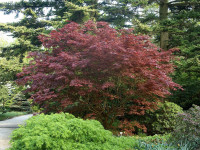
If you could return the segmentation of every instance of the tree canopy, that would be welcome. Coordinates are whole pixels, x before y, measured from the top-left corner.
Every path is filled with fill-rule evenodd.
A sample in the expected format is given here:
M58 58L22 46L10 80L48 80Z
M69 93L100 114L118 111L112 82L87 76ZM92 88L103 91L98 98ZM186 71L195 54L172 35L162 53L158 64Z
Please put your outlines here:
M48 36L41 35L40 38L44 47L51 50L45 53L35 52L30 53L29 57L33 58L29 66L25 67L19 75L18 83L24 85L29 84L30 88L26 91L32 93L32 98L36 104L43 108L47 112L56 112L73 110L77 105L88 110L86 114L91 114L101 121L106 129L110 127L117 116L122 116L125 114L135 114L140 115L144 114L146 110L155 108L159 97L164 97L170 94L169 89L174 89L181 87L172 81L168 74L173 72L173 65L169 62L172 58L172 50L159 52L158 47L151 43L147 36L137 36L131 33L131 29L117 31L104 22L99 22L95 23L90 21L82 25L71 23L66 25L57 31L53 30ZM79 108L79 113L82 113Z

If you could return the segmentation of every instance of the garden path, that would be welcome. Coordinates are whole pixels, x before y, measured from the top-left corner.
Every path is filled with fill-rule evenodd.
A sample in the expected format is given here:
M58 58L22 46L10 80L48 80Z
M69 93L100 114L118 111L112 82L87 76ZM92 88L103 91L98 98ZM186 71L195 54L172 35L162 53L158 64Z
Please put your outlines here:
M20 124L23 124L25 120L26 120L32 116L32 114L28 114L30 115L25 115L17 117L3 121L0 121L0 150L4 150L8 148L9 148L10 144L9 146L10 136L11 134L14 129L18 128L19 123Z

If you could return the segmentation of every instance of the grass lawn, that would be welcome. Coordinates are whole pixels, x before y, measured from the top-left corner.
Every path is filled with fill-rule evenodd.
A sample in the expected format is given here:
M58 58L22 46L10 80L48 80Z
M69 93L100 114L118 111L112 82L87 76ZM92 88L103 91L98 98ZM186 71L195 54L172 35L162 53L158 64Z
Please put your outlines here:
M3 113L5 114L0 113L0 121L12 118L18 116L27 114L27 112L19 112L11 111L13 112L9 112Z

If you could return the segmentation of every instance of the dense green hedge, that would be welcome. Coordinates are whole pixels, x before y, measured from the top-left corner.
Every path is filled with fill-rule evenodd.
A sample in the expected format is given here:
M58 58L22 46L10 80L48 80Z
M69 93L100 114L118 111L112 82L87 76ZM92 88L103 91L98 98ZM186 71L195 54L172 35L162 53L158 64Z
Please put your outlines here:
M104 130L103 126L99 122L95 120L85 120L77 118L70 114L60 113L62 114L56 114L46 115L42 114L31 118L26 122L26 126L22 126L14 131L11 139L12 145L10 149L13 150L19 150L17 149L24 150L123 150L132 148L137 146L138 142L133 138L127 137L117 137L113 136L111 132L107 130Z
M158 109L155 111L147 111L145 115L143 116L137 117L137 120L143 124L147 127L147 130L148 134L152 135L157 134L164 134L173 132L176 126L176 121L178 114L183 112L183 109L175 103L169 102L165 101L167 102L161 103L160 102ZM133 117L134 119L136 118L134 117Z
M165 103L161 103L161 106L160 104L159 109L154 112L149 111L148 113L147 111L147 116L149 116L148 122L149 126L147 128L151 129L151 132L154 134L159 134L172 133L176 126L176 121L178 114L183 112L183 109L181 107L174 103L170 102L163 102Z

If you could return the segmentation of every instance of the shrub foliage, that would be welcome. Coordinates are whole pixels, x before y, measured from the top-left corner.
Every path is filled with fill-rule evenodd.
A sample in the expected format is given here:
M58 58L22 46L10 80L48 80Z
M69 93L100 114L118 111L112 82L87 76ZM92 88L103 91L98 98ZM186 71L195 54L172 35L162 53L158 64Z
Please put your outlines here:
M110 131L104 129L102 125L98 121L94 120L84 120L76 118L73 115L61 113L62 114L56 114L46 115L42 114L37 116L35 116L26 121L26 125L21 126L13 132L12 137L12 145L10 150L16 150L20 149L27 150L114 150L112 149L118 150L122 150L129 149L137 145L133 138L127 138L123 137L119 138L118 137L114 137Z
M176 127L177 123L176 119L177 121L178 114L183 112L182 108L176 104L171 102L163 102L165 103L160 103L157 110L155 111L147 111L143 118L142 116L139 118L144 120L142 121L141 121L148 129L148 133L153 135L154 134L164 134L173 132Z
M68 112L77 108L85 108L85 112L84 116L88 115L97 119L103 124L105 128L109 128L117 116L122 116L125 114L130 114L143 115L146 110L155 108L160 97L170 94L169 89L175 89L180 86L173 82L168 74L173 72L173 66L170 62L172 58L172 50L166 51L159 50L159 48L150 42L149 37L132 34L132 30L121 30L117 31L104 22L96 22L89 21L83 25L72 22L57 30L52 31L48 36L42 35L39 37L42 42L44 47L50 50L44 53L34 52L30 53L29 57L33 58L29 66L24 67L23 72L19 74L18 83L23 85L30 84L30 88L26 91L31 93L33 101L45 110L45 112ZM82 109L77 109L78 113L81 113Z
M189 110L183 113L179 114L178 118L177 119L177 126L175 130L172 135L172 140L179 142L191 142L189 143L193 145L193 147L199 148L200 146L200 107L196 105L192 105L194 106L189 109Z

